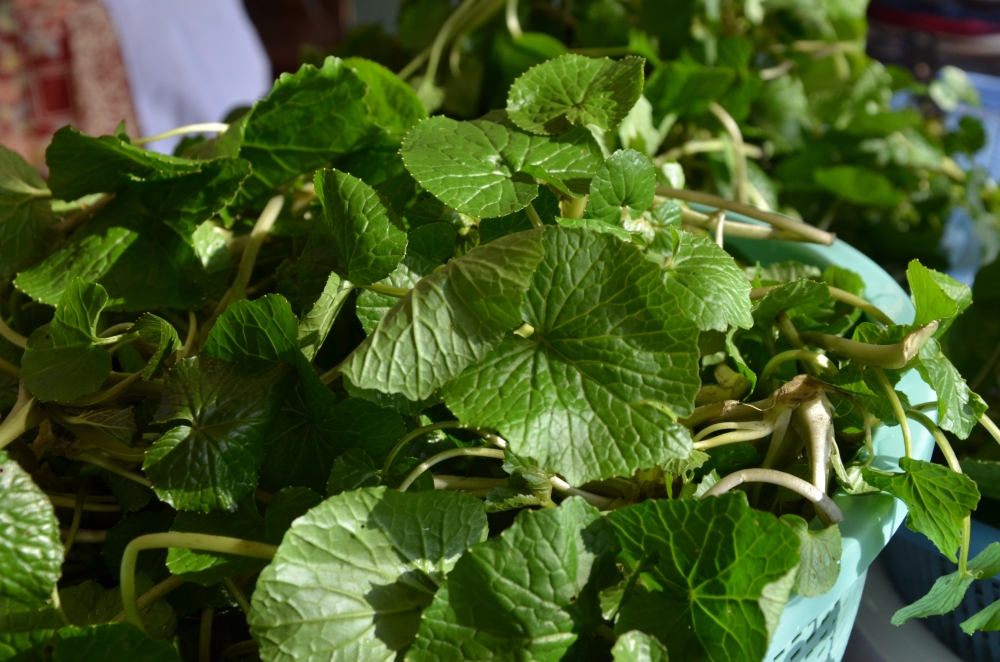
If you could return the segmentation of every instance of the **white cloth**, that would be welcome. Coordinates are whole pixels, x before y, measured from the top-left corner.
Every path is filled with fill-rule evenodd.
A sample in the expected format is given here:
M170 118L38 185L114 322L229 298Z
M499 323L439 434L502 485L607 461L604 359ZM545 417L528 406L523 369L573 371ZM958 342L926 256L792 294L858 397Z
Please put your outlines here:
M142 135L155 135L186 124L220 121L234 107L250 104L268 93L273 82L269 60L253 25L250 21L240 0L103 0L115 25L136 112ZM151 149L169 153L181 138L171 138L147 145Z

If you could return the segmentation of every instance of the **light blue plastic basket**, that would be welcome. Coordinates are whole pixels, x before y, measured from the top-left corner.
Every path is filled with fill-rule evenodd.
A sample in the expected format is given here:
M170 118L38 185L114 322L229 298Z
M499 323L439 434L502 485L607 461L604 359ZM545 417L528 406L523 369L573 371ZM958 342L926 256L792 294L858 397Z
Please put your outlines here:
M833 497L846 516L841 525L843 552L839 580L827 594L816 598L793 597L786 606L764 662L841 662L860 602L868 567L904 520L907 512L903 503L884 493L854 497L841 493ZM794 242L745 240L730 238L727 243L747 257L765 264L795 260L822 268L832 265L848 268L862 276L866 284L865 297L898 323L912 323L914 310L908 296L898 284L874 262L852 247L838 240L832 247ZM874 440L876 453L875 468L894 471L904 450L900 427L883 427L876 430ZM914 404L935 400L935 394L912 370L897 386ZM934 443L932 438L921 426L911 426L914 457L930 460ZM727 220L755 222L737 214L727 213Z

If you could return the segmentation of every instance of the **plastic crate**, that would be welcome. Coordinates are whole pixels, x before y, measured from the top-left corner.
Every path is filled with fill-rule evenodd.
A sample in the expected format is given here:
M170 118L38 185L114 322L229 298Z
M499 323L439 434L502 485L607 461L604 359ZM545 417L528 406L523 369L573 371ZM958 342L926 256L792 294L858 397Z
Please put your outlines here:
M933 544L922 535L902 526L887 546L884 554L886 571L900 596L907 603L912 603L926 594L939 577L957 571L957 566L941 554ZM958 608L951 613L922 619L923 624L934 633L936 637L965 662L992 662L1000 658L1000 632L978 632L969 637L960 627L961 623L1000 598L1000 579L974 581ZM1000 530L973 520L970 550L970 558L976 555L992 542L1000 541Z
M840 576L836 585L827 594L814 598L792 597L784 611L764 662L841 662L858 609L868 567L885 546L905 518L907 510L904 504L885 493L854 497L841 493L833 497L845 515L845 521L840 524L843 544ZM866 283L865 297L897 323L911 323L915 313L909 298L896 281L875 263L857 250L839 240L831 247L795 242L742 240L727 237L726 245L749 260L767 264L795 260L822 268L836 264L860 274ZM875 431L874 440L876 455L873 467L889 471L899 471L898 458L905 454L900 427L883 427ZM920 378L916 371L912 371L896 386L915 403L935 400L934 392ZM932 437L921 426L911 426L914 456L929 461L934 445ZM727 220L754 222L737 214L727 213Z

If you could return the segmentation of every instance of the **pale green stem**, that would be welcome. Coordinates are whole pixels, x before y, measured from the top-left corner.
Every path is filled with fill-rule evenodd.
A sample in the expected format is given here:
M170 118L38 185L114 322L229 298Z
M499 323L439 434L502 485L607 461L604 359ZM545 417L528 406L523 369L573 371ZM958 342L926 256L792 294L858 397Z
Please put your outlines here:
M968 574L967 567L971 541L971 515L963 517L961 550L959 560L959 572L964 575Z
M565 481L557 476L552 476L549 480L550 484L559 492L567 496L577 496L583 499L593 506L603 511L609 509L615 500L608 497L602 496L573 487Z
M189 325L187 334L181 353L181 358L185 358L191 355L192 350L194 347L198 332L197 316L194 312L188 311L188 317Z
M272 545L235 538L196 533L169 532L143 535L132 540L126 547L122 556L120 576L122 602L126 620L144 630L136 599L135 584L135 567L139 552L150 549L178 548L229 554L269 560L273 559L278 548Z
M382 475L388 474L390 468L395 458L401 450L405 448L409 443L419 437L434 431L446 429L457 429L465 427L460 421L455 420L434 423L417 428L406 435L397 442L390 452L386 459L382 469Z
M762 432L769 435L772 427L761 421L751 421L749 422L722 422L711 425L698 432L693 438L694 443L698 442L715 432L723 430L736 430Z
M732 117L721 105L714 101L709 104L709 111L718 119L733 141L735 156L734 180L733 190L736 200L742 203L747 202L747 165L743 137L738 125Z
M2 316L0 316L0 335L8 341L18 347L24 349L26 346L27 338L14 331L7 325Z
M656 194L666 197L683 200L727 210L760 220L779 229L795 233L816 243L831 246L835 239L834 235L824 232L813 226L773 212L765 212L755 207L702 192L679 189L663 186L657 186Z
M737 430L719 435L693 444L695 450L703 451L725 445L750 441L763 438L773 431L769 427L765 429L745 429Z
M76 496L73 515L69 532L64 543L64 556L68 554L74 544L81 525L87 488L87 482L81 484Z
M92 394L87 396L82 396L75 401L73 405L83 407L95 405L112 399L127 390L142 378L142 372L132 373L124 380L107 389Z
M785 312L781 310L776 317L776 324L780 332L787 342L794 348L800 350L804 349L805 345L802 340L797 330Z
M507 0L506 5L506 24L512 38L516 40L521 38L523 34L518 15L518 0Z
M211 637L214 609L209 607L202 610L199 632L199 645L198 662L211 662Z
M545 227L539 215L535 209L532 203L529 203L525 210L529 220L534 228L540 228Z
M112 326L99 333L97 337L103 339L109 339L113 336L118 335L130 329L135 325L131 322L117 324Z
M115 194L111 193L107 193L98 198L92 205L81 205L81 209L75 214L61 221L54 226L55 230L64 235L68 234L93 216L115 198Z
M199 123L179 127L170 130L163 133L151 136L133 139L131 143L135 145L140 145L180 135L195 133L205 133L209 132L222 133L228 129L230 125L223 123Z
M978 421L989 432L998 443L1000 443L1000 428L989 418L987 413L985 411Z
M61 602L61 597L58 591L58 587L54 585L51 595L51 599L53 607L56 612L59 619L64 626L73 626L63 609Z
M782 352L771 358L765 366L761 373L759 380L764 383L781 364L790 361L806 361L814 365L821 370L836 374L838 371L837 367L824 355L804 349L795 349Z
M861 364L879 368L898 370L903 368L918 354L920 349L934 334L939 324L935 321L923 327L913 330L904 337L902 341L893 344L879 345L860 342L832 335L815 332L806 332L801 334L801 339L810 344L845 357Z
M74 455L72 459L78 460L102 468L146 487L152 487L151 481L140 475L126 469L109 458L105 458L91 451L87 451Z
M236 602L245 615L249 615L250 609L250 605L243 591L231 578L227 577L223 581L226 588L233 597Z
M578 198L571 198L567 200L562 200L560 204L562 213L565 218L576 219L582 218L588 203L589 195Z
M137 610L141 612L186 582L181 576L171 575L168 578L157 584L136 599ZM121 611L110 622L117 623L124 622L126 617L125 612Z
M20 368L4 359L0 358L0 371L4 372L18 380L21 378L21 372Z
M439 453L433 456L415 467L399 486L398 491L405 492L412 483L422 474L430 468L443 461L457 457L467 456L474 457L480 457L505 460L504 451L486 448L457 448Z
M366 286L356 286L360 288L370 290L377 293L396 298L403 298L412 291L410 289L400 288L377 283L373 283Z
M89 499L84 501L82 510L90 512L120 512L120 506L116 503L107 502L105 503L96 503ZM47 493L48 500L56 507L67 508L76 508L76 501L74 497Z
M415 57L401 70L396 74L399 79L404 81L410 78L427 60L431 50L428 46Z
M892 406L894 412L900 424L903 436L905 449L905 454L907 458L912 458L912 444L911 435L905 411L899 398L894 388L881 368L873 368L874 374L882 387Z
M508 484L507 479L485 478L458 476L438 474L434 476L434 481L435 489L439 490L460 491L487 491Z
M442 25L431 46L427 70L421 85L421 92L429 92L434 85L438 68L443 50L449 39L464 16L474 7L479 0L464 0L451 14Z
M36 398L22 387L19 391L18 399L6 418L0 424L0 449L4 448L18 438L28 430L37 425L44 419L44 414L38 411Z
M787 473L771 469L758 469L746 469L732 473L723 478L705 493L702 498L720 495L747 482L760 482L772 484L794 491L812 502L826 517L832 523L843 521L844 515L833 501L823 492L807 481Z

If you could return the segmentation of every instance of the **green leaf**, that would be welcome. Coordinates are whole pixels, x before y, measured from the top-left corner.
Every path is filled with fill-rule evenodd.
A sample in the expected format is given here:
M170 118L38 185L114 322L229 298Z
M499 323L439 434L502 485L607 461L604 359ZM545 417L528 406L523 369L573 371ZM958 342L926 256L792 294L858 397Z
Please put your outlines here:
M249 620L251 633L260 645L260 657L266 662L279 662L308 659L342 661L387 660L409 645L417 631L422 609L430 603L438 586L468 546L485 538L487 522L479 501L461 493L435 491L403 494L381 487L357 490L331 497L296 521L285 536L272 563L262 572L254 592Z
M53 226L58 219L52 211L48 187L35 170L18 154L0 144L0 277L9 278L40 260L57 241L58 235Z
M298 348L298 322L287 300L276 294L269 294L254 301L239 301L229 306L212 327L201 354L237 364L251 373L268 370L281 361L297 366L303 358Z
M107 623L86 627L65 627L55 633L52 655L52 662L88 662L99 659L108 662L132 662L139 659L145 662L180 662L180 656L171 643L164 641L154 641L135 626L129 623Z
M101 285L89 284L78 278L69 284L60 300L51 324L47 327L41 327L30 335L22 361L22 378L27 388L41 401L71 403L78 397L98 390L110 373L112 368L111 355L97 343L97 323L109 297Z
M364 98L371 120L380 127L390 142L398 144L410 129L427 116L423 105L411 87L396 74L380 64L360 57L352 57L344 60L343 65L350 67L369 89Z
M646 87L645 95L653 105L656 119L672 114L690 117L704 113L711 102L720 98L732 84L735 72L727 67L709 67L699 64L676 61L667 63L662 69L658 69L650 78Z
M84 627L106 623L122 612L121 587L107 589L93 579L59 591L63 610L73 626ZM140 612L149 637L156 639L167 639L173 635L177 624L175 612L167 602L161 599L154 602ZM141 572L136 577L136 590L140 595L150 590L155 584Z
M355 312L362 326L367 334L371 334L385 316L401 299L370 290L363 290L356 299ZM404 290L411 290L423 276L431 275L438 265L421 257L413 255L407 255L400 263L392 273L379 283Z
M904 199L903 195L886 176L876 171L857 166L842 165L832 167L815 169L812 177L819 186L854 204L873 207L894 207Z
M946 467L928 462L903 457L899 464L905 473L889 474L866 468L863 473L866 482L885 491L902 500L909 509L906 524L912 530L926 535L944 555L953 562L957 562L956 553L961 541L962 522L977 505L980 495L973 480Z
M941 324L934 336L940 338L957 316L972 303L972 292L968 286L944 274L923 266L919 261L914 260L909 263L907 270L907 278L916 312L914 327L924 326L932 321L937 321Z
M786 312L791 318L801 314L813 314L833 303L826 284L807 279L800 279L790 283L779 286L770 291L755 305L752 314L756 324L770 325L780 312Z
M348 451L334 461L326 487L326 495L331 496L366 487L376 487L381 483L380 472L381 468L376 466L371 457L364 450L354 449Z
M509 441L511 451L563 476L572 484L623 475L691 454L690 435L663 410L685 417L692 409L694 396L699 387L697 328L685 318L678 300L664 288L658 268L633 246L605 235L552 227L544 235L545 258L537 268L521 311L524 320L535 329L529 338L508 337L490 355L470 367L443 391L448 407L467 425L497 430Z
M655 638L637 630L633 630L620 636L612 649L613 658L614 662L667 662L668 656L666 647Z
M159 497L179 510L195 510L203 512L214 510L235 510L238 502L256 487L258 469L262 460L265 435L290 387L294 372L287 366L279 365L259 375L250 376L215 358L204 356L180 361L170 372L165 381L163 395L155 417L158 422L182 421L157 440L147 452L143 467Z
M325 224L318 226L331 234L338 253L346 268L348 281L360 285L369 285L386 277L393 271L405 253L407 240L406 234L401 228L401 222L388 204L376 191L360 180L338 170L319 170L315 177L315 188L325 213Z
M538 195L538 186L534 178L523 171L525 166L538 166L573 190L586 191L591 179L603 160L600 149L587 128L574 129L556 137L534 136L520 131L502 111L494 111L480 119L468 122L460 122L441 116L423 121L407 134L401 152L406 168L418 183L442 202L457 211L479 217L505 217L525 207Z
M937 340L930 338L919 351L920 362L917 367L922 379L933 388L937 396L938 406L938 427L953 433L961 439L967 438L987 409L986 403L976 394L970 390L961 375L952 363L943 353Z
M674 245L673 254L665 267L663 276L667 290L677 297L685 314L703 330L726 331L730 325L749 329L753 324L749 295L751 288L733 258L709 238L699 236L683 231L672 230Z
M590 195L586 212L588 216L601 219L616 224L624 218L635 219L640 217L652 204L655 193L656 177L652 162L644 155L634 150L627 149L617 151L609 157L602 167L598 170L590 184Z
M352 290L351 284L344 281L335 273L330 273L325 286L320 296L313 305L304 311L298 325L297 336L299 348L307 361L312 361L324 343L335 320Z
M913 618L924 618L929 616L946 614L955 610L962 601L970 585L977 579L989 579L1000 571L1000 543L993 542L968 563L967 573L955 572L939 577L926 595L912 604L897 611L892 618L892 624L898 626ZM987 614L991 608L989 607L962 624L962 627L970 636L975 629L986 629L991 616ZM966 624L970 625L967 630Z
M628 243L632 243L632 236L630 232L618 225L613 225L611 222L599 219L589 218L574 219L558 217L556 221L560 227L580 229L595 233L607 234L613 236L619 240Z
M323 493L336 458L350 449L361 449L381 460L407 431L398 412L365 400L349 398L338 402L333 392L314 374L304 373L293 393L288 396L277 414L265 447L260 477L262 486L271 490L291 485L308 487Z
M123 515L127 515L141 510L155 497L155 493L149 488L119 475L106 471L101 471L101 478L106 484L117 501Z
M783 515L779 520L789 526L799 538L800 563L796 572L794 590L803 597L817 597L826 593L835 585L839 576L842 551L840 527L835 524L818 530L810 530L808 522L795 515Z
M616 127L628 114L642 94L644 58L630 56L616 61L606 58L591 58L579 55L566 54L533 67L515 81L508 92L507 111L514 122L521 128L532 133L553 135L563 133L575 126L595 125L606 131Z
M990 632L1000 630L1000 601L996 601L988 606L965 621L961 623L961 627L964 632L971 636L974 632L979 631Z
M43 649L47 647L53 632L63 624L56 611L50 603L40 608L35 608L0 596L0 660L13 660L17 662L34 662L44 660Z
M174 351L182 347L178 334L172 325L164 319L150 313L146 313L140 317L130 331L137 334L143 342L155 348L153 354L143 369L143 379L147 380L152 379L159 369Z
M520 303L531 281L531 275L543 255L541 231L535 230L506 237L476 248L419 281L382 320L378 327L346 360L342 373L357 387L401 394L414 401L427 398L439 387L458 376L463 369L486 356L507 333L521 324Z
M123 518L108 530L106 540L100 549L104 562L112 577L119 579L121 562L126 546L135 538L145 534L167 532L171 528L176 512L172 509L155 503L152 508ZM163 580L168 573L165 564L167 549L153 549L140 552L137 559L137 571L143 573L156 580Z
M59 535L59 525L52 505L26 472L4 452L0 451L0 509L0 519L3 523L0 533L0 599L8 598L30 606L43 604L49 600L60 576L63 557L63 547Z
M799 540L795 533L769 513L752 510L742 492L698 500L675 501L651 500L611 512L608 518L615 527L622 545L621 560L627 573L652 551L658 552L657 561L648 565L642 577L649 590L624 603L616 625L617 633L636 629L657 637L673 655L713 661L762 660L768 646L768 626L762 601L768 593L767 587L784 579L799 563Z
M249 199L268 195L277 187L304 173L310 173L336 159L359 149L383 133L370 116L367 95L369 89L362 78L372 78L371 70L358 71L339 59L328 57L320 68L305 64L294 74L282 74L267 97L256 103L246 121L240 156L253 164L253 176L245 183L244 192ZM376 105L378 117L387 115L378 100L390 91L378 89L370 101Z
M495 538L472 547L459 560L421 619L419 632L405 659L413 662L511 659L560 660L581 633L586 633L599 618L596 592L601 588L592 579L594 569L612 559L617 547L611 529L597 510L578 498L571 498L554 509L522 512L510 527Z

